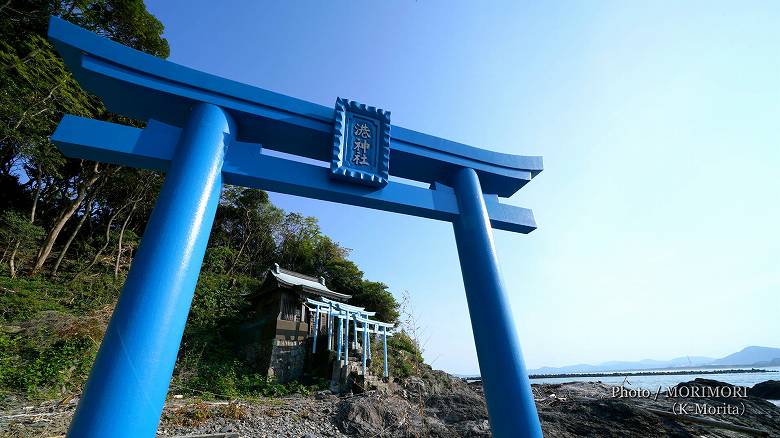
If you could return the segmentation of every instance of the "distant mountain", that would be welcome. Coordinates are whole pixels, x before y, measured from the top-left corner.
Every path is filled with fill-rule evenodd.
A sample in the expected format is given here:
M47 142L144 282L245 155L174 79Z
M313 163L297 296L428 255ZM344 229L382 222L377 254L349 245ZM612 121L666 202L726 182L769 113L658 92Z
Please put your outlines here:
M638 361L611 361L602 363L598 365L580 364L561 367L546 367L530 370L530 374L557 374L580 373L625 371L691 367L722 366L780 366L780 348L750 346L742 350L719 359L699 356L690 356L680 357L669 360L660 360L646 359Z
M729 366L738 365L754 365L760 363L769 363L776 359L780 359L780 348L776 348L756 346L749 346L737 352L716 360L712 362L712 365L725 365Z

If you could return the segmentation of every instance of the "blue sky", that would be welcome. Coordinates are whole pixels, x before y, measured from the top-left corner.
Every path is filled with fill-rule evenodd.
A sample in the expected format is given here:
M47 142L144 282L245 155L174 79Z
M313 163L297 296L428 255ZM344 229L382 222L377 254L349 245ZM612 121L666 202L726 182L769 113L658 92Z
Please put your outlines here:
M723 356L748 345L780 346L780 184L777 177L780 161L780 2L518 2L372 1L220 2L167 0L146 2L149 9L164 23L173 62L331 107L342 96L390 110L396 125L476 146L509 153L544 156L546 170L507 202L533 209L540 227L528 236L496 231L496 245L528 367L614 360L664 359L688 355ZM464 375L478 370L451 224L276 194L272 200L285 209L318 217L324 231L347 248L369 279L386 282L397 296L408 289L422 322L426 359L436 367Z

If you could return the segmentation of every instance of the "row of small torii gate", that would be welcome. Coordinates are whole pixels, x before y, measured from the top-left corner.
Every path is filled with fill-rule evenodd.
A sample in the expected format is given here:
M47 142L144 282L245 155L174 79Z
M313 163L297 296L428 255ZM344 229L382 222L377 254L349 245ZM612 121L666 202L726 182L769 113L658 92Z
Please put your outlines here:
M393 324L376 321L369 318L377 313L360 307L348 305L322 297L320 301L307 298L308 309L314 314L314 324L312 354L317 352L317 340L320 323L320 314L326 316L327 348L331 350L333 343L334 326L337 327L336 358L348 364L349 356L349 322L352 321L354 343L358 346L358 332L361 333L360 347L362 351L361 359L363 375L366 375L367 360L372 358L370 335L381 335L383 346L383 376L388 378L387 336L392 334Z
M68 437L155 437L223 184L238 185L449 222L454 230L491 428L495 437L541 436L541 429L496 256L492 228L521 233L531 232L537 227L531 210L502 203L499 198L509 198L542 170L542 158L492 152L391 125L389 111L339 98L333 108L308 102L193 70L134 50L52 16L48 36L81 86L101 98L110 111L147 123L144 129L66 115L51 138L66 156L166 172L165 181L113 313L68 432ZM405 183L405 179L425 183L428 187ZM266 149L285 153L281 156L265 153ZM359 321L368 315L350 312ZM314 160L321 165L289 157ZM474 111L497 111L493 107Z

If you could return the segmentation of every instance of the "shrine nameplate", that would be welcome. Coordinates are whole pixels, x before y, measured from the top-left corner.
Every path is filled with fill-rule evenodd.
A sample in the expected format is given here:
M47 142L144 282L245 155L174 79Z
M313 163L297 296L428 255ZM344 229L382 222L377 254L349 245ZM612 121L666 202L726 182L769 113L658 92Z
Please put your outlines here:
M336 100L333 148L331 164L331 177L367 185L382 187L387 184L389 173L390 139L390 112L342 98Z

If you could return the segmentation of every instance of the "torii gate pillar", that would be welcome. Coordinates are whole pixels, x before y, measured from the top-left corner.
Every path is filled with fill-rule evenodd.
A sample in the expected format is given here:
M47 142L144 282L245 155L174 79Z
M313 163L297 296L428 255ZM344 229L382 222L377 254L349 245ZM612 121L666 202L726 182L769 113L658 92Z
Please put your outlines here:
M543 437L536 412L533 396L515 330L515 326L498 266L491 227L478 177L474 170L466 168L456 173L452 180L461 214L453 224L483 385L487 403L493 435L499 437L517 436L518 431L524 431L523 437Z
M154 437L162 411L221 192L223 159L231 137L235 135L233 123L228 115L217 106L201 103L193 108L171 161L162 190L146 228L142 242L128 275L68 433L69 437L96 437L121 436Z

